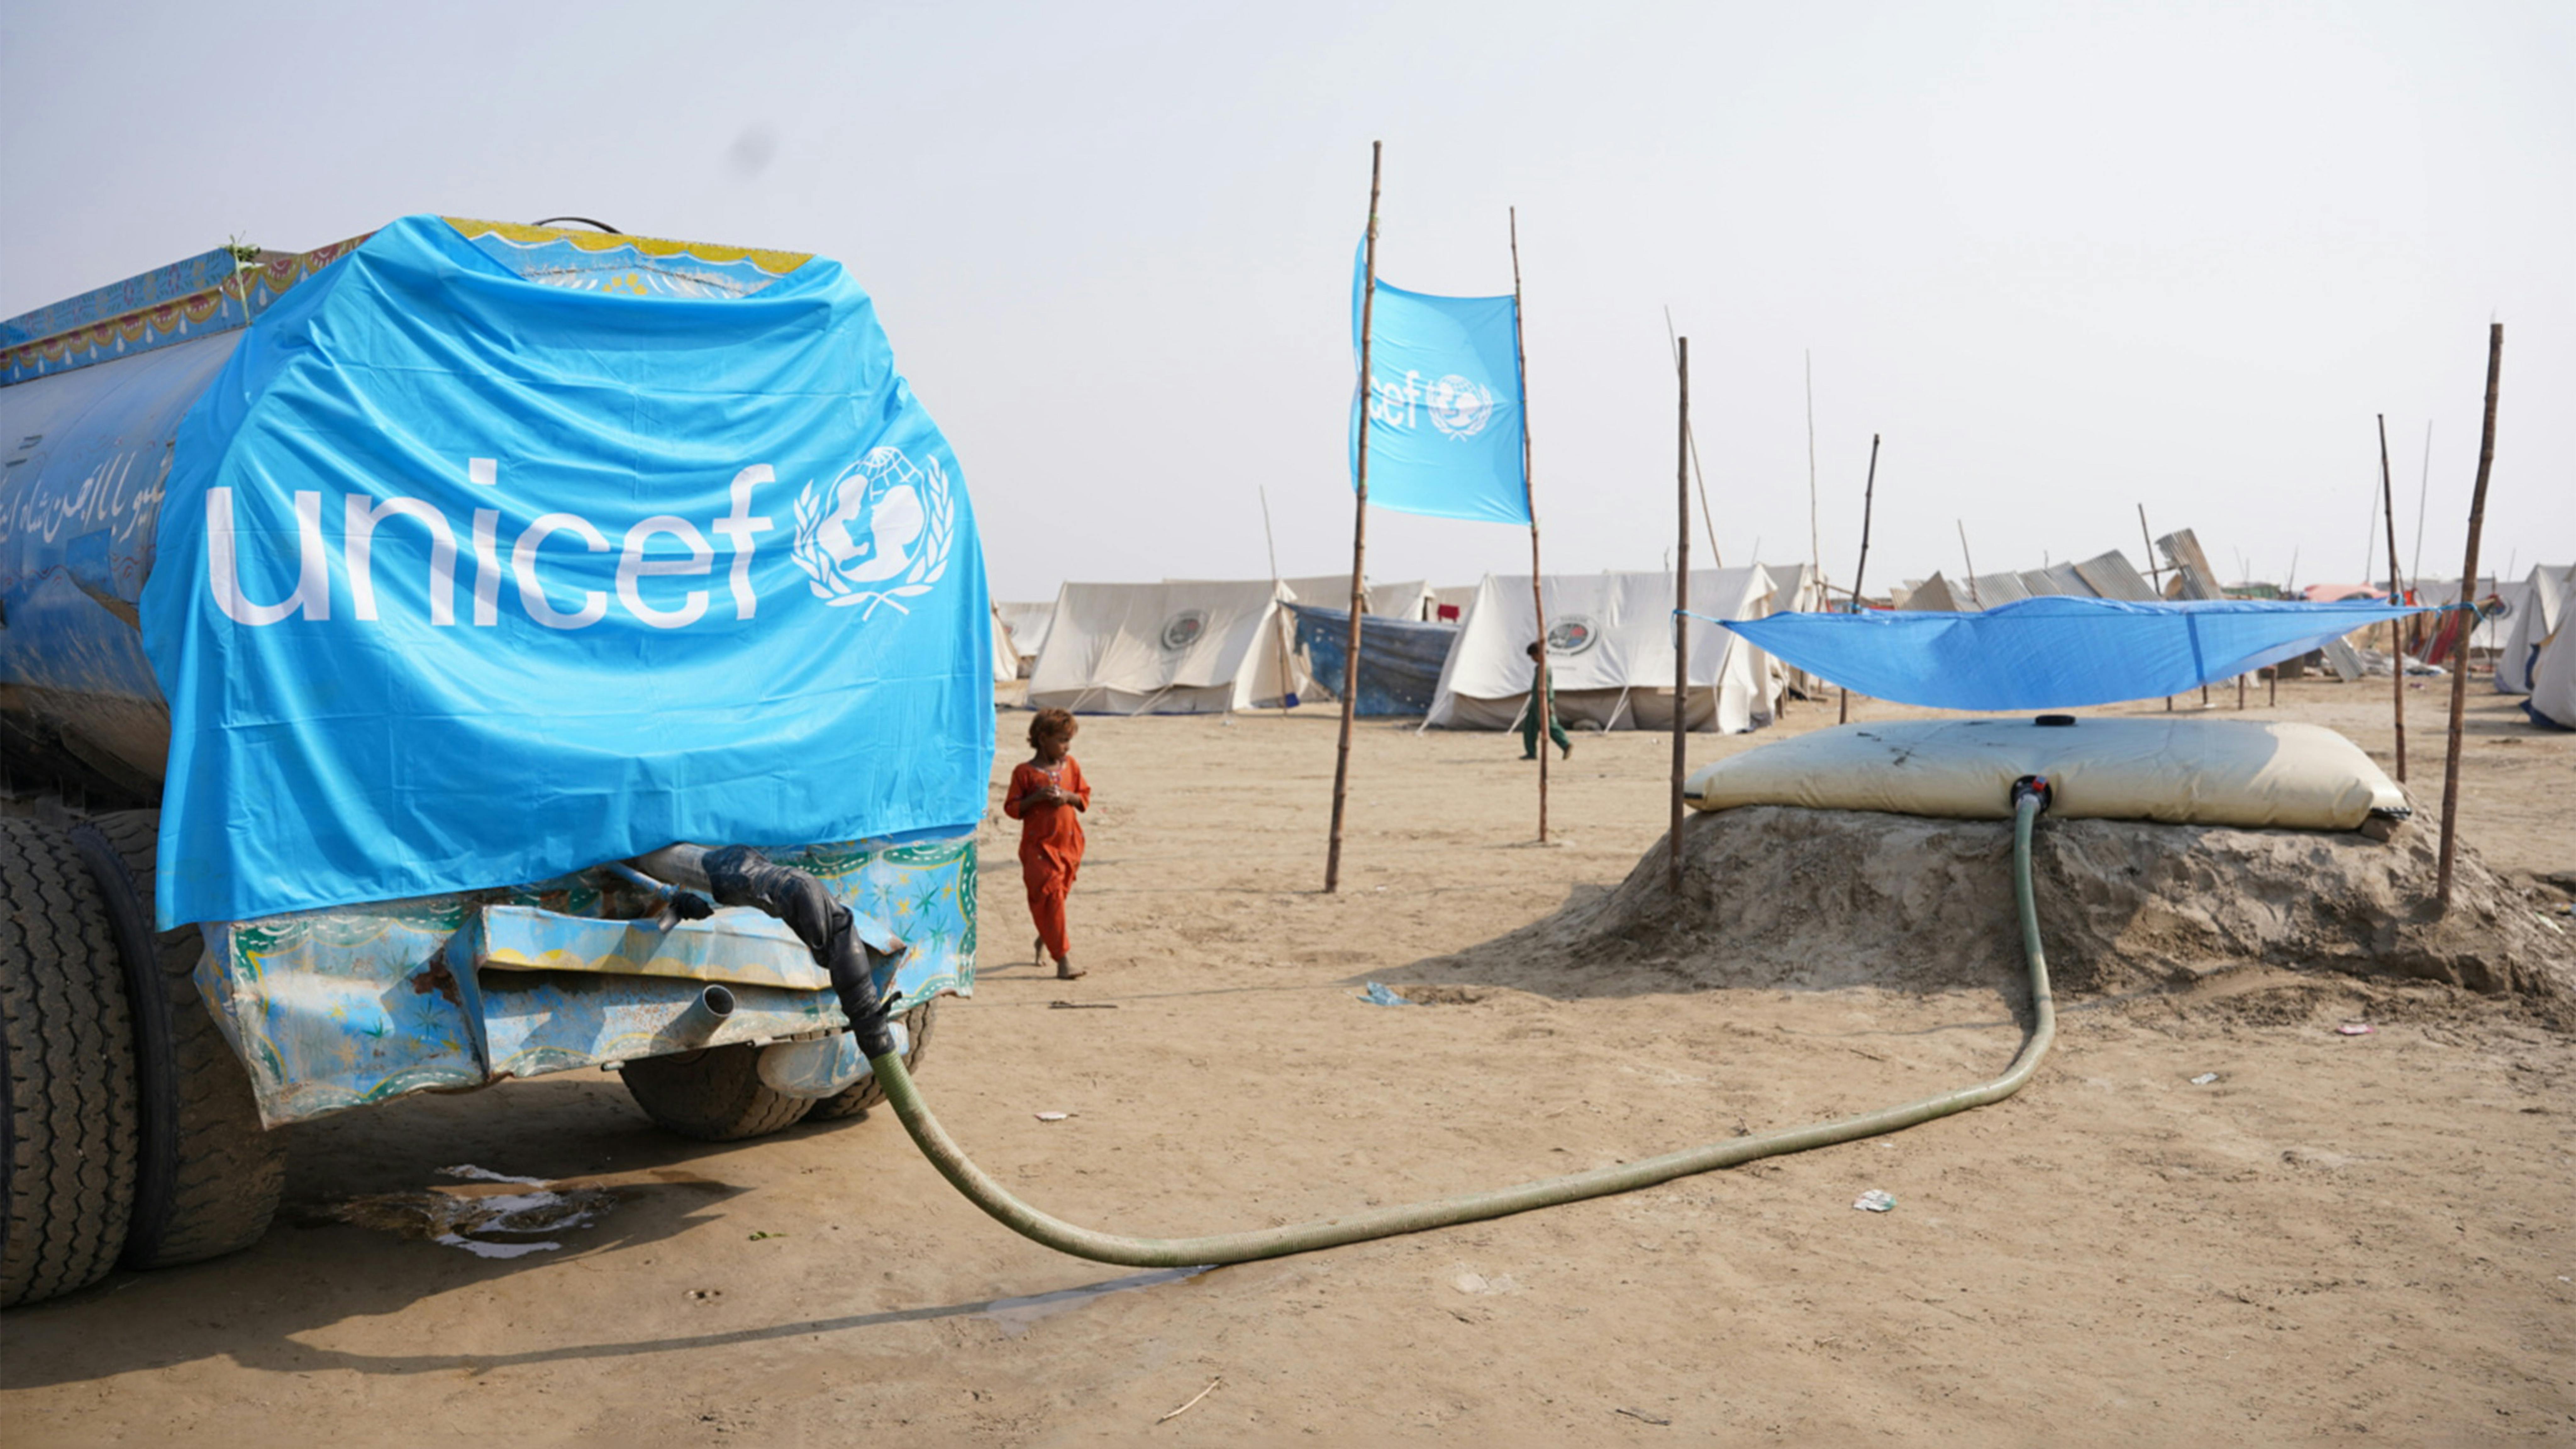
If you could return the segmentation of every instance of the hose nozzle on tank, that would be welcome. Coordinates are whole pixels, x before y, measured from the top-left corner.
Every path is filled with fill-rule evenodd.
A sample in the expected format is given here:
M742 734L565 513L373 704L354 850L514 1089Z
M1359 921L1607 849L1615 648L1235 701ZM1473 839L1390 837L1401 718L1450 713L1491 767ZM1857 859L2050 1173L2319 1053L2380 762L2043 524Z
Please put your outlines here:
M792 929L827 973L862 1053L873 1059L895 1051L889 1024L891 1001L879 1000L873 975L881 954L860 939L850 910L810 873L774 863L752 847L733 846L706 852L693 865L702 871L712 897L719 905L751 907L774 917Z
M2031 775L2018 778L2011 787L2010 800L2017 813L2023 800L2030 797L2037 798L2039 813L2045 813L2053 802L2053 788L2046 776Z

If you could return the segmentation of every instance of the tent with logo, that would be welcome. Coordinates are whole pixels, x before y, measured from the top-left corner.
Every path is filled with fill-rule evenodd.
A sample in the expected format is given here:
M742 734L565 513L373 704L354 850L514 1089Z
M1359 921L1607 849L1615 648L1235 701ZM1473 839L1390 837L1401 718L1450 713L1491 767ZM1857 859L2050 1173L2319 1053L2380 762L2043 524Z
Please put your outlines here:
M1550 575L1541 581L1548 612L1550 662L1558 716L1568 724L1603 729L1670 729L1673 716L1673 575L1662 572L1609 572L1589 575ZM1533 667L1525 651L1536 633L1531 590L1525 578L1486 576L1443 669L1426 726L1497 730L1515 728L1527 700ZM1776 714L1777 692L1768 655L1717 625L1698 618L1688 620L1690 653L1689 729L1739 733L1769 724ZM1759 565L1691 573L1690 613L1722 619L1750 619L1766 615L1777 588L1772 575Z
M1289 593L1274 580L1168 581L1161 583L1067 583L1058 594L1042 651L1029 678L1028 705L1102 714L1190 714L1274 707L1314 688L1295 658L1281 609Z
M2501 693L2528 694L2534 690L2533 655L2543 642L2557 631L2566 618L2566 598L2571 579L2576 579L2576 566L2537 566L2518 587L2497 590L2507 607L2505 618L2481 626L2481 634L2500 628L2502 636L2494 673L2494 687ZM2472 635L2473 648L2482 641L2478 635Z

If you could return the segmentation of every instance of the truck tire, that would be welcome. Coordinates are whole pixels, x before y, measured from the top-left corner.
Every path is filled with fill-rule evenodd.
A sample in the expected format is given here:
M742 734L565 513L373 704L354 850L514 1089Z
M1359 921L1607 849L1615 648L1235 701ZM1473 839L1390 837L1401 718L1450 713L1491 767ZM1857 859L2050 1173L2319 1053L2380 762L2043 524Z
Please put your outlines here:
M0 1308L32 1303L87 1287L111 1271L124 1245L131 1211L137 1154L137 1109L130 1014L106 914L97 889L61 831L25 818L0 817L0 1171L6 1177L7 1216L0 1223Z
M886 1100L884 1092L872 1074L837 1094L815 1103L811 1116L814 1121L836 1120L857 1116ZM907 1072L916 1071L926 1051L936 1019L938 998L916 1005L904 1014L903 1020L909 1043L903 1058Z
M658 1125L681 1136L710 1141L735 1141L771 1134L797 1123L816 1103L778 1093L760 1080L757 1067L759 1048L744 1042L673 1055L640 1059L621 1066L621 1077L638 1106Z
M124 1267L149 1270L199 1261L246 1248L265 1234L284 1190L285 1158L282 1140L264 1130L248 1074L202 1002L192 975L203 952L203 935L192 926L169 932L153 931L158 811L140 810L101 815L73 827L70 840L98 883L120 959L132 1009L140 1131L134 1208L121 1260Z

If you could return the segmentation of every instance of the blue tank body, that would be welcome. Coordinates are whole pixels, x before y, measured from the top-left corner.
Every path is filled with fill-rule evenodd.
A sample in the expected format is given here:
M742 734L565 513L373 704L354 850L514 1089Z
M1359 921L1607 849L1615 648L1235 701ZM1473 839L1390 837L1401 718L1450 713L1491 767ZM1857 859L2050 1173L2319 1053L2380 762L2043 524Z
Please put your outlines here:
M220 371L247 325L287 291L351 250L361 238L303 253L214 250L0 322L0 595L0 750L11 783L67 788L101 805L142 805L156 802L168 743L168 714L142 649L135 609L151 565L163 487L179 422Z

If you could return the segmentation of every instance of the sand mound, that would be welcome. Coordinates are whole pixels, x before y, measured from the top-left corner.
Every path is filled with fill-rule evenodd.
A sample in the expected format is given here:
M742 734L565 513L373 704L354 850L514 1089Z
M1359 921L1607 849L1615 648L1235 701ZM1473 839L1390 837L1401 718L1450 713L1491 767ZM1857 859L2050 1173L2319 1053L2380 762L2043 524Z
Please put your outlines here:
M1683 899L1668 892L1666 842L1657 842L1618 888L1576 898L1552 917L1456 956L1425 963L1426 979L1475 979L1556 995L1734 986L1827 988L1862 984L1914 989L1994 986L2017 978L2021 964L2011 889L2009 824L1757 806L1687 820ZM2042 820L2034 844L2034 879L2053 982L2060 993L2125 992L2174 985L2245 965L2439 980L2483 992L2576 998L2576 939L2560 934L2463 845L2449 917L2434 918L2435 832L2412 825L2384 844L2355 834L2164 825L2108 820Z

